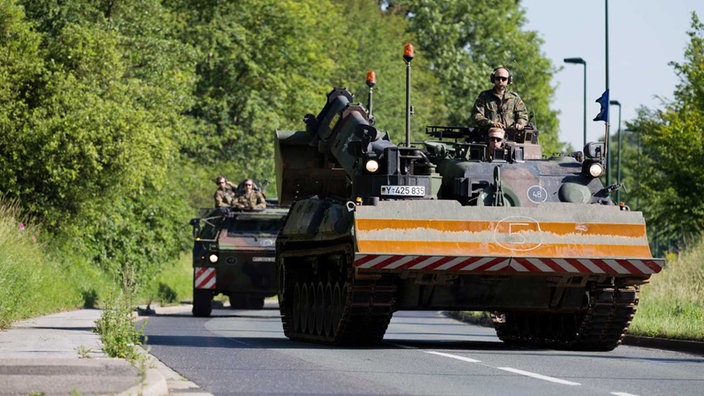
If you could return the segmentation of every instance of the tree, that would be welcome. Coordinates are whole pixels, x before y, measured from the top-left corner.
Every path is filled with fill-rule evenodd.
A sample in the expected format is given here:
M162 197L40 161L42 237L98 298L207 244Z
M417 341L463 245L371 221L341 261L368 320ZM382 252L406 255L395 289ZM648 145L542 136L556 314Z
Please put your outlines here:
M174 19L156 0L136 3L65 1L60 4L48 0L25 2L26 18L18 12L9 13L15 32L3 45L10 53L22 48L27 58L14 57L7 64L14 89L2 105L14 111L3 112L1 147L4 154L0 162L0 190L20 201L24 209L41 221L53 232L69 235L101 266L113 272L129 287L137 287L153 276L155 269L181 251L189 234L172 232L178 224L187 224L187 201L159 202L158 197L180 197L179 187L172 182L168 166L178 158L180 143L188 131L189 120L182 115L192 102L193 69L192 50L172 37ZM155 226L147 232L136 232L135 224ZM155 247L162 254L152 254Z
M187 113L197 121L198 128L184 147L184 153L202 163L212 165L226 161L242 176L259 177L273 170L273 138L275 129L301 119L311 102L311 92L323 92L325 82L311 73L329 74L334 64L325 51L319 49L319 44L325 42L326 22L329 26L336 19L326 17L332 12L319 1L297 1L252 0L233 2L204 2L195 7L192 1L185 0L171 5L174 11L184 15L186 19L180 34L182 40L195 46L200 53L197 65L198 79L196 90L198 101ZM334 42L335 36L326 38Z
M549 84L554 70L549 60L540 53L541 40L535 32L519 30L525 23L524 11L516 0L500 0L489 2L478 0L400 0L388 3L389 12L405 14L409 20L411 30L419 40L419 50L427 54L431 61L431 67L440 83L450 122L459 125L469 125L469 117L474 100L482 90L489 88L488 78L492 70L499 65L509 68L513 76L513 90L517 90L528 107L529 111L535 114L534 121L541 132L541 140L545 154L564 150L564 144L558 142L558 129L557 112L548 108L555 90Z
M680 79L671 102L665 104L663 110L640 109L636 120L627 124L628 128L642 137L643 156L639 158L641 162L638 186L633 195L644 203L643 208L650 226L662 241L670 241L682 247L699 236L704 228L704 130L701 123L704 112L704 25L693 12L689 35L690 41L686 50L684 64L671 63Z
M404 17L384 15L373 0L344 1L340 0L312 1L249 0L236 2L199 2L197 7L189 0L170 3L171 10L186 17L181 32L182 40L192 44L200 53L197 65L198 77L196 92L198 101L188 113L197 125L182 151L203 176L202 189L213 185L208 182L218 174L223 173L234 179L249 177L273 180L274 133L276 129L303 129L303 116L308 113L316 114L323 106L326 94L334 87L348 87L359 102L366 102L367 90L364 80L367 70L374 69L379 77L375 98L378 127L390 130L396 143L404 138L405 66L401 56L404 44L411 41L412 35L406 33ZM414 82L414 103L420 110L414 121L423 126L428 124L432 114L444 114L441 106L433 106L437 93L431 74L423 71L427 58L414 61L417 72ZM419 140L423 135L419 126L415 136Z

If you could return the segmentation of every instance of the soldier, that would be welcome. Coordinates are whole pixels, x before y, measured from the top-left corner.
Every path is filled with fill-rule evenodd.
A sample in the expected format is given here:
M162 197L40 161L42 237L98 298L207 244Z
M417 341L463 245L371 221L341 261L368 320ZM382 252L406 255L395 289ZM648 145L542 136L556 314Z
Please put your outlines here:
M528 121L526 106L517 93L508 90L507 87L512 81L512 76L508 69L504 67L498 67L491 73L491 82L495 85L492 89L481 92L474 104L471 116L471 121L478 127L485 129L489 127L510 128L521 130L527 125Z
M504 129L497 127L490 127L487 134L488 135L487 148L487 155L489 159L493 159L495 154L495 150L500 149L504 147L505 132Z
M236 194L235 192L236 188L235 184L227 180L224 176L221 175L216 178L216 184L219 186L214 194L215 206L217 208L226 207L230 207L234 205L236 201Z
M252 179L246 179L243 183L244 189L243 193L238 197L236 202L234 206L241 209L260 210L266 208L266 201L264 197L260 191L254 189L254 183Z

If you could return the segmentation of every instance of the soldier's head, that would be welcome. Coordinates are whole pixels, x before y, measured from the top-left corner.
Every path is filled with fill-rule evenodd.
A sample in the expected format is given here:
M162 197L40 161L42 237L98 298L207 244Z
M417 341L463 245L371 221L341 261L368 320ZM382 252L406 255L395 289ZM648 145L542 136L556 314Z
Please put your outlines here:
M227 188L227 179L225 178L226 177L221 175L215 178L215 184L219 185L218 186L218 190L226 190Z
M246 179L243 184L244 186L245 191L249 191L253 190L254 186L254 183L252 179Z
M505 136L505 130L497 127L493 127L488 130L488 137L487 146L489 153L493 153L495 149L503 147Z
M507 85L511 84L512 76L510 72L507 68L503 67L496 67L492 72L491 77L491 81L494 85L495 89L502 90L506 89Z

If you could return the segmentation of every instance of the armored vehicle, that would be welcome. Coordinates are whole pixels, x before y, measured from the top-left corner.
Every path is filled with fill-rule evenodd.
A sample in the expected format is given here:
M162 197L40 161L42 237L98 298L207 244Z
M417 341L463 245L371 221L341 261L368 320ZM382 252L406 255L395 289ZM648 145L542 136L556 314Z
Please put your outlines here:
M192 219L194 239L193 258L193 315L199 317L210 317L214 295L222 294L228 296L232 308L262 309L265 298L276 294L275 272L275 240L288 210L269 201L266 210L250 211L228 208L208 209L202 211L202 216Z
M430 140L420 143L392 144L388 134L374 127L374 119L363 105L353 103L353 95L344 88L333 89L318 116L306 115L304 131L276 131L277 180L280 202L292 206L276 242L279 304L284 334L291 339L334 344L361 345L381 342L394 310L462 310L491 312L498 337L505 342L578 350L610 351L618 345L635 314L639 287L663 268L663 260L651 257L643 215L610 200L611 186L604 186L599 178L605 170L605 148L603 143L589 143L582 152L543 159L537 130L507 131L509 144L493 153L487 153L487 145L473 128L434 126L425 128Z

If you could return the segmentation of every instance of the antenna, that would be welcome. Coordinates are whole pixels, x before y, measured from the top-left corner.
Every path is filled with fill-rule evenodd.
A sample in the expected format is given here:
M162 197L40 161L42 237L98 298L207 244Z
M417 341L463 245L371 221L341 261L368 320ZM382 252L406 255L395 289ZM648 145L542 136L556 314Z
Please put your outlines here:
M537 125L538 125L537 117L535 111L529 111L528 106L525 100L521 96L521 98L526 106L526 110L528 111L528 120L529 124L533 124L536 130L538 129ZM525 87L529 89L529 85L524 75L518 74L518 75L523 82ZM513 68L511 68L511 76L515 81L516 75L516 70ZM512 65L516 65L517 63L515 59L512 59L511 62ZM530 122L535 118L535 123ZM526 90L529 92L532 90L528 89Z

